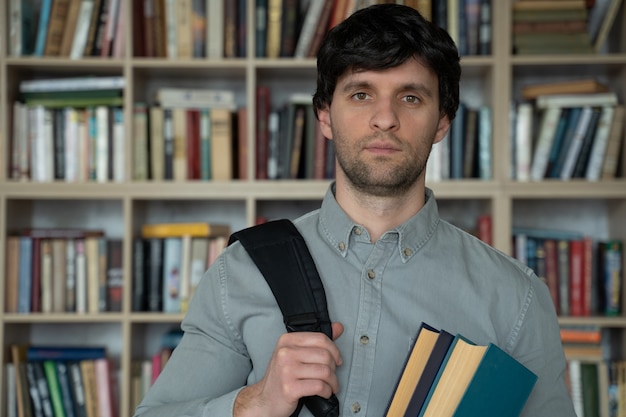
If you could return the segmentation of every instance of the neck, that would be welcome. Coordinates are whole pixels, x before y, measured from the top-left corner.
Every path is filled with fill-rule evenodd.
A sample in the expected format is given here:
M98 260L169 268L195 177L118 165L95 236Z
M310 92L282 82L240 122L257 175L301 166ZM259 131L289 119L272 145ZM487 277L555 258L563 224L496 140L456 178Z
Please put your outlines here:
M337 175L335 196L338 203L353 221L364 226L368 231L372 242L376 242L385 232L402 224L418 212L423 206L425 202L425 186L423 177L408 191L400 195L382 197L369 194L356 189L344 178Z

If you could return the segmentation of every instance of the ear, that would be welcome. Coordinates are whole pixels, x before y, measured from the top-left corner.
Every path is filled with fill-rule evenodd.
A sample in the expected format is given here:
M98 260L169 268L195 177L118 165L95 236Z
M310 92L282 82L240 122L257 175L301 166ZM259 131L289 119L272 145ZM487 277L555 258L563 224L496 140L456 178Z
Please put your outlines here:
M433 144L439 142L444 139L444 138L450 127L451 123L447 115L443 114L439 120L437 129L435 137Z
M328 105L323 108L318 110L318 118L320 126L321 131L325 137L329 139L333 139L332 134L331 124L330 117L330 110Z

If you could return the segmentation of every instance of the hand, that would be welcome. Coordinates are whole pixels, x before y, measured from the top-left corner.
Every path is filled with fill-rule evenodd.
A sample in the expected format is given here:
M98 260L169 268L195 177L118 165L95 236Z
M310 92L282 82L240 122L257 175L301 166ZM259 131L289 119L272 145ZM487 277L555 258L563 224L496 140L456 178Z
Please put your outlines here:
M301 397L316 395L328 398L339 390L338 381L336 375L336 367L341 365L342 361L340 353L336 345L323 334L314 332L295 332L282 335L278 341L264 377L256 384L246 387L241 391L236 399L233 413L234 417L257 416L289 417L295 410ZM343 325L339 323L332 323L333 340L337 339L343 332Z

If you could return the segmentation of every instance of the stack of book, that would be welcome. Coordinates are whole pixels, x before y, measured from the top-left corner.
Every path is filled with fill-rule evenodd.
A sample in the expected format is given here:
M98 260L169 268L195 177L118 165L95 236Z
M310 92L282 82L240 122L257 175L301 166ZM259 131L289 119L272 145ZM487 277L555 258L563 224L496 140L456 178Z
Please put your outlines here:
M13 106L13 133L11 147L11 178L16 180L81 182L86 181L123 181L125 177L124 161L125 157L123 102L124 76L86 76L81 77L28 80L20 82L20 96Z
M527 85L522 90L523 100L515 105L513 133L514 137L514 156L513 163L515 179L519 181L540 181L547 178L566 180L581 178L591 181L610 179L623 175L619 170L620 149L624 140L624 129L625 107L619 101L616 93L608 90L607 86L594 79L579 79L581 80L562 81L538 85Z
M552 1L519 0L512 4L513 21L512 34L514 53L521 55L534 54L592 53L593 49L588 30L588 12L586 0Z
M459 334L455 335L422 323L419 328L415 342L406 360L402 374L399 378L386 412L386 417L402 417L415 416L424 417L469 416L482 415L515 417L520 414L536 382L536 375L494 344L478 345Z

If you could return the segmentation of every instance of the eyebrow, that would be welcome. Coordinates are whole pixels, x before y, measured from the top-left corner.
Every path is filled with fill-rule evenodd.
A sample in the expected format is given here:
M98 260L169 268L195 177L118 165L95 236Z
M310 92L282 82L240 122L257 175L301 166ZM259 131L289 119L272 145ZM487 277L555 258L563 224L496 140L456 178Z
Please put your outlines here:
M415 91L420 92L424 94L429 97L433 97L433 90L421 83L408 83L401 86L398 90L401 91ZM351 81L345 84L341 89L342 91L347 92L354 89L366 88L370 88L372 84L367 81L360 81Z

